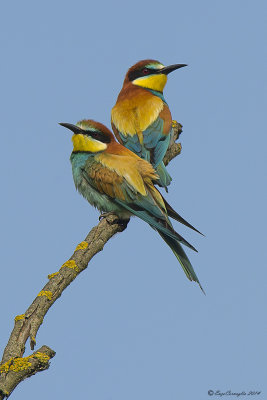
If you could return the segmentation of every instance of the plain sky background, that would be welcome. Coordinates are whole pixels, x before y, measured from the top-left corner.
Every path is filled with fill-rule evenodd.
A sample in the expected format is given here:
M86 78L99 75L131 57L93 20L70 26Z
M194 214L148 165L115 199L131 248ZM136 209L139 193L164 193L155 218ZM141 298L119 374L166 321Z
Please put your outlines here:
M98 220L98 213L75 191L69 159L72 148L70 132L57 125L59 121L74 123L83 118L93 118L110 126L110 114L128 68L140 59L153 58L165 64L186 63L190 65L171 74L165 90L165 96L173 115L185 128L180 138L183 148L182 153L169 167L173 180L167 199L177 211L205 234L204 238L175 223L175 228L199 249L198 255L186 249L207 295L203 295L198 286L188 281L171 251L149 226L137 219L131 221L126 231L112 239L54 305L47 315L37 337L37 346L48 345L57 352L48 371L40 373L19 385L11 398L22 400L66 399L125 400L209 400L208 390L240 392L254 390L262 391L261 395L248 397L267 399L266 362L266 203L266 67L267 9L265 1L230 0L176 1L43 1L3 1L0 8L1 80L0 102L1 128L1 319L0 339L1 353L9 337L15 315L23 313L47 281L47 275L58 270Z

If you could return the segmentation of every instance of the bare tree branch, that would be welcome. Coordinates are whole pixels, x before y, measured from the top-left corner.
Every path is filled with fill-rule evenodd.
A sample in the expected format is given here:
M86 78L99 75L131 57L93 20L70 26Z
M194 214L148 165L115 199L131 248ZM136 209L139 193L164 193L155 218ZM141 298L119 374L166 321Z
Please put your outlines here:
M1 383L1 387L0 398L8 397L18 384L28 377L30 377L40 371L48 369L50 364L49 361L56 353L47 346L42 346L41 348L29 356L21 358L19 357L14 358L10 358L6 363L2 364L0 368L1 374L4 378Z
M3 354L3 356L0 366L0 400L8 397L20 382L40 371L48 369L50 364L49 361L56 353L47 346L43 346L38 350L27 357L23 357L27 340L30 339L30 346L33 351L36 343L36 336L46 314L55 301L59 298L66 287L85 269L92 258L103 249L104 245L117 233L121 232L128 226L119 224L117 216L111 214L101 220L98 225L91 230L83 242L78 245L69 260L64 263L58 271L48 276L49 281L37 295L33 302L29 307L24 314L15 317L15 324ZM173 120L173 129L174 133L168 150L165 156L164 161L166 165L181 152L181 145L176 143L182 130L182 126Z
M173 132L173 134L171 138L170 144L163 160L165 165L168 165L171 160L181 153L181 149L182 149L181 143L176 143L182 131L182 125L176 121L174 119L172 122Z

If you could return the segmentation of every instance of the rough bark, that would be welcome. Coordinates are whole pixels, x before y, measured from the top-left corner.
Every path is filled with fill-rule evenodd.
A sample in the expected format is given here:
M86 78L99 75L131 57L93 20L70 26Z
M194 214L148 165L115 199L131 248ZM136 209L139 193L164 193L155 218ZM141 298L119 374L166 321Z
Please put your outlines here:
M21 381L39 372L48 369L50 364L50 360L57 353L45 345L27 357L23 357L27 340L29 339L31 350L34 350L36 342L36 336L46 314L55 301L60 297L62 293L79 274L85 269L92 258L103 249L105 244L117 233L122 232L126 227L126 225L121 225L115 215L108 215L99 222L89 233L83 242L78 245L69 260L64 263L58 271L48 276L48 282L37 295L36 297L24 314L15 317L15 324L5 348L0 366L0 400L7 398ZM181 145L176 142L182 130L182 126L173 120L173 128L174 134L167 152L164 159L166 165L181 152Z

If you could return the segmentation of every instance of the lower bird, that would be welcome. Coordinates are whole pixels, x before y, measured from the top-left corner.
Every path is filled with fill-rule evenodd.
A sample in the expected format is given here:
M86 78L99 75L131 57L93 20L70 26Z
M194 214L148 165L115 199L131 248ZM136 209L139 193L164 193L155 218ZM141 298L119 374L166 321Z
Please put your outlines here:
M204 291L190 262L181 245L182 244L195 251L197 250L175 231L169 219L169 216L199 233L201 233L180 216L166 201L154 185L159 177L151 164L117 142L109 129L101 123L90 120L82 120L75 125L67 123L59 123L73 132L72 140L73 144L73 150L70 157L74 182L77 189L85 198L92 205L102 212L116 214L120 220L127 221L132 216L137 216L149 224L153 229L157 231L171 249L181 265L188 279L197 282L204 293Z

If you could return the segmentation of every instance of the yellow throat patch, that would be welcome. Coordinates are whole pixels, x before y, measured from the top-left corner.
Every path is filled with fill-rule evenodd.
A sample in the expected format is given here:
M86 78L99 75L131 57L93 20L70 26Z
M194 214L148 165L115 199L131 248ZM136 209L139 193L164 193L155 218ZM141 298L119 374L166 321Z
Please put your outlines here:
M89 136L81 134L74 134L72 137L73 147L73 152L80 151L96 153L104 150L108 147L107 146L106 144L101 142L94 139Z
M152 75L136 78L132 83L138 86L139 86L153 90L157 91L162 92L166 84L167 80L167 76L164 74L154 74L156 75Z

